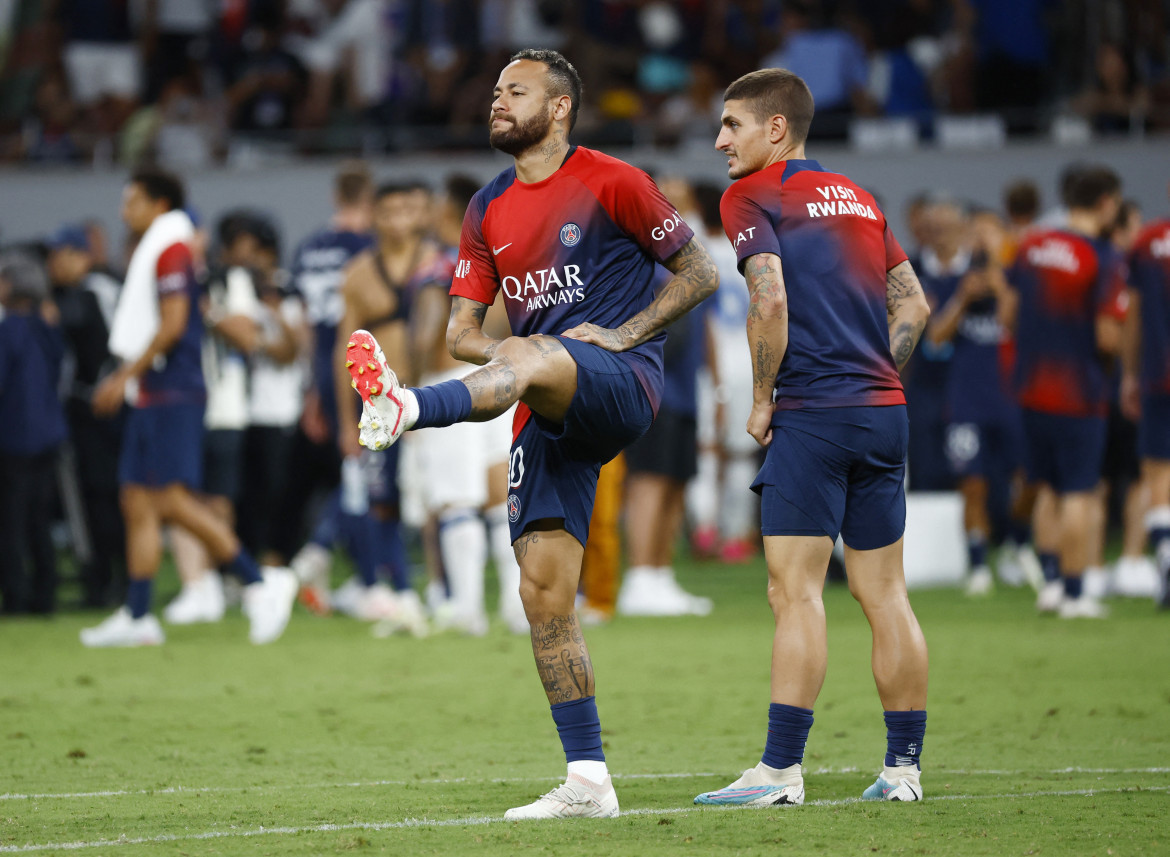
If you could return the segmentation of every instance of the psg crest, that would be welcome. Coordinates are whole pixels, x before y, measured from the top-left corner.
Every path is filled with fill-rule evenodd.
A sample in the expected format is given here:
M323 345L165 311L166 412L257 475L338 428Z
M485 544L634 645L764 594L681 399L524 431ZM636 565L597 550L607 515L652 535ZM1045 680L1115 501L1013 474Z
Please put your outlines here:
M581 239L582 233L581 228L576 224L571 222L565 224L560 231L560 240L562 244L568 247L576 246Z
M521 508L520 500L516 494L510 494L507 503L508 515L510 522L514 523L519 519Z

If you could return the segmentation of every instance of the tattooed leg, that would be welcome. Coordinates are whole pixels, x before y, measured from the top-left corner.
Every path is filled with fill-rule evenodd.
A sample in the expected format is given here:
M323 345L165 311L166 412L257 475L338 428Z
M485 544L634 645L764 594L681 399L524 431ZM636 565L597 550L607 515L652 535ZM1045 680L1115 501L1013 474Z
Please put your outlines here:
M487 421L505 412L518 401L523 400L535 411L551 419L562 418L576 389L576 365L564 347L555 337L538 335L529 337L513 337L489 346L489 362L465 377L463 382L471 394L472 402L470 421Z
M567 615L554 616L547 622L533 625L531 629L532 646L539 675L550 705L595 695L593 667L575 612Z

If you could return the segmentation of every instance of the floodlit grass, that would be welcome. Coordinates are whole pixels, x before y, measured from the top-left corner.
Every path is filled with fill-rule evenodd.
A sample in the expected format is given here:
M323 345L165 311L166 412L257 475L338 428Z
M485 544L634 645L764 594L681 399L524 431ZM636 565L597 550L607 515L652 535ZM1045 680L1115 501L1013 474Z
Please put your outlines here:
M1115 602L1112 620L1069 622L1035 616L1028 593L1001 590L987 601L969 601L953 590L914 593L914 603L931 647L932 674L923 782L928 801L916 806L856 802L880 766L885 734L869 668L869 632L859 610L841 586L826 592L830 645L829 673L806 756L808 806L783 810L727 810L692 807L693 795L724 784L760 757L766 724L771 619L764 600L760 562L743 566L684 565L683 585L717 600L710 618L622 620L587 632L596 667L607 753L625 815L617 820L507 824L502 812L554 786L563 774L563 760L525 639L494 628L488 638L375 639L358 622L296 614L284 639L269 647L251 647L238 614L218 626L170 629L166 646L149 650L83 650L77 630L101 617L71 613L51 621L3 621L0 634L0 852L120 855L496 854L621 855L658 853L733 854L1097 855L1170 854L1170 615L1158 614L1149 602Z

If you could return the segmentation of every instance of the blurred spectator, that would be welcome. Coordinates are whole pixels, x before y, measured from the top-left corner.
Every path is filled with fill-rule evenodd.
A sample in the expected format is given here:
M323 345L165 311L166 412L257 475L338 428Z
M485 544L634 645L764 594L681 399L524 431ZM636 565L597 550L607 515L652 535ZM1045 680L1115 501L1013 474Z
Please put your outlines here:
M155 105L140 111L131 119L123 139L122 160L127 163L152 162L171 169L186 170L205 168L214 162L222 149L220 116L203 97L201 77L192 72L171 79L163 88Z
M406 59L421 84L414 116L416 121L426 125L445 125L451 113L457 90L478 50L479 36L476 4L470 0L406 0L403 35Z
M303 115L303 123L313 128L325 124L329 118L334 89L341 82L344 86L344 104L349 112L360 113L376 106L385 98L392 73L391 48L395 34L390 30L386 0L292 0L289 5L291 16L297 21L299 30L308 32L293 41L292 48L311 73Z
M9 253L0 258L0 303L5 313L0 322L0 423L6 427L0 434L0 593L3 613L53 613L55 606L57 580L56 559L49 529L52 520L56 450L66 436L66 422L55 389L64 350L54 306L48 302L48 285L44 270L36 260L22 254Z
M143 6L140 26L146 70L146 85L145 100L150 103L158 99L171 80L194 73L208 57L210 36L214 28L220 0L149 0Z
M1043 90L1045 67L1049 57L1050 37L1045 16L1050 7L1057 5L1051 0L968 0L976 11L977 91L977 108L984 110L1004 110L1009 127L1018 130L1034 130L1038 124L1036 109L1040 104Z
M109 330L121 285L110 276L95 269L95 257L85 230L80 224L66 224L49 237L48 271L66 348L62 383L65 411L70 430L72 456L66 478L74 479L82 501L84 534L74 548L80 562L84 605L90 607L106 607L124 583L122 574L115 575L115 568L124 562L123 524L118 505L117 465L122 427L122 418L99 419L92 412L91 399L97 384L112 368L108 344Z
M784 4L781 29L782 43L778 49L763 59L762 66L786 68L801 76L807 83L816 104L816 119L810 129L811 137L844 137L847 129L845 120L854 114L869 115L876 112L876 107L867 91L868 71L865 49L856 36L840 25L825 25L818 20L818 10L811 0L794 0Z
M1118 44L1106 42L1098 46L1095 59L1095 83L1075 100L1074 106L1076 110L1090 120L1095 131L1104 134L1128 133L1144 127L1149 106L1149 98L1147 90L1136 78L1131 60Z
M77 111L69 96L64 76L58 69L44 74L36 88L32 114L25 120L22 130L22 151L27 160L42 162L70 162L78 160L81 155L81 149L75 137Z
M69 89L74 100L88 112L90 124L97 135L104 138L119 129L136 107L142 95L142 60L131 25L129 4L123 0L59 0L58 17L65 41L63 60L69 79Z
M226 100L228 113L227 122L233 130L267 132L290 129L293 125L295 110L305 92L307 73L300 61L282 45L284 20L283 6L271 2L260 5L242 41L242 52L230 64L227 76Z
M692 63L689 68L689 79L685 90L670 97L659 108L656 121L655 142L666 145L689 144L704 148L710 148L711 142L718 133L723 107L723 83L719 78L715 68L709 61L699 60Z

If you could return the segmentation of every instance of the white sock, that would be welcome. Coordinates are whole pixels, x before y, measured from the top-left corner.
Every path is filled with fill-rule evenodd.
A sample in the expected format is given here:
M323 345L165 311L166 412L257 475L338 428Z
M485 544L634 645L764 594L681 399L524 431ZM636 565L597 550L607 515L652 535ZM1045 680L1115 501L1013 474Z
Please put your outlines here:
M500 504L487 509L485 514L492 557L496 566L500 590L500 613L514 613L523 616L523 607L519 592L521 571L516 559L512 545L506 504Z
M409 388L404 388L403 394L404 406L404 430L410 430L416 424L419 414L419 407L417 397L413 390Z
M462 616L473 616L483 612L484 596L484 570L487 552L486 535L483 524L475 511L471 509L458 509L441 513L439 520L439 540L440 550L451 593L451 600L457 613Z
M568 763L568 773L577 775L596 784L602 784L609 775L606 762L591 760L579 760Z
M780 769L767 765L762 761L757 764L758 769L766 774L771 782L776 785L793 786L801 784L803 780L802 767L799 763Z

